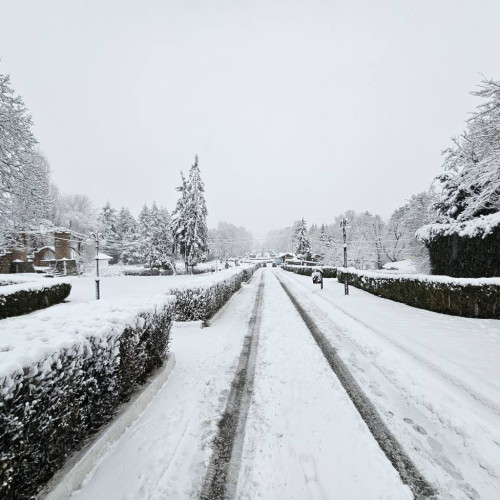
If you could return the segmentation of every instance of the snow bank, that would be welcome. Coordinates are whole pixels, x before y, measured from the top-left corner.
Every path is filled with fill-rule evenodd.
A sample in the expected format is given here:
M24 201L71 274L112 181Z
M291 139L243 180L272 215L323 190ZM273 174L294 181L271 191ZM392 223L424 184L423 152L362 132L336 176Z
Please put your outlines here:
M8 466L0 470L0 498L19 498L33 496L62 464L68 453L113 417L117 405L127 400L138 385L144 383L149 373L162 364L167 352L175 298L164 294L146 296L130 296L78 304L63 304L20 318L11 318L0 321L0 426L4 432L0 461Z
M351 268L338 268L337 278L340 282L344 282L344 275L347 274L349 284L373 294L412 306L437 312L467 317L490 318L500 318L500 278L456 278L444 276L384 273L373 271L362 271Z

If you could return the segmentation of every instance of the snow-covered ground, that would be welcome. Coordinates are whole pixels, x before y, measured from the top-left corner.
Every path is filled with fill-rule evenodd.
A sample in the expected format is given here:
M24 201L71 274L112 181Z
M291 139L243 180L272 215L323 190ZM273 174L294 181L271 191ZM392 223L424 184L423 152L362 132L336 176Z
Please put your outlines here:
M250 284L245 284L221 311L219 319L209 328L200 328L199 323L175 324L172 331L172 349L176 357L176 364L167 382L144 412L107 454L99 465L90 475L81 490L74 493L72 498L98 500L129 499L166 499L195 498L201 487L210 451L210 445L216 431L218 420L223 411L246 331L256 290L255 277Z
M211 444L226 403L255 300L258 281L263 274L265 283L253 395L244 438L237 494L238 498L293 498L404 499L412 496L376 443L276 279L277 273L328 337L386 423L421 472L438 490L440 499L473 499L494 500L500 498L500 321L462 318L433 313L386 300L351 287L349 296L344 296L343 286L334 279L326 279L323 291L312 284L311 278L269 268L258 272L249 284L245 284L216 317L209 328L200 329L199 323L175 324L172 333L172 348L177 360L171 376L139 418L108 451L73 497L83 499L196 498L199 494L211 453ZM119 277L102 279L102 296L117 297L163 293L174 287L197 285L217 279L217 274L173 277ZM94 299L94 278L73 278L72 302L88 302ZM234 273L238 269L231 269L219 274Z
M265 275L264 299L253 398L249 413L238 486L237 499L298 499L319 498L400 500L413 497L408 487L403 485L397 473L381 450L336 377L289 299L273 274L267 271Z
M87 478L82 488L73 494L73 499L197 498L199 494L211 451L210 445L216 432L216 424L223 412L255 297L258 276L264 272L265 285L260 344L257 359L255 389L248 419L237 498L317 498L402 499L413 497L380 449L330 368L271 271L265 269L233 297L209 329L201 329L196 325L174 325L172 349L176 356L176 364L167 382L147 409L105 456Z
M195 275L157 276L113 276L100 278L100 296L102 300L111 297L148 294L165 292L175 288L187 288L208 285L224 279L226 277L236 274L242 270L244 266L239 267L234 267L215 273L210 273ZM85 302L95 300L95 277L91 276L79 277L75 277L77 276L64 279L72 284L72 289L68 299L70 302ZM44 278L46 282L49 279Z
M454 317L418 309L377 297L352 287L349 296L344 296L343 285L332 279L326 280L323 291L313 285L310 278L280 271L276 271L292 286L302 305L316 317L323 330L327 332L358 382L376 405L381 415L425 476L440 488L441 498L465 498L500 499L500 321Z

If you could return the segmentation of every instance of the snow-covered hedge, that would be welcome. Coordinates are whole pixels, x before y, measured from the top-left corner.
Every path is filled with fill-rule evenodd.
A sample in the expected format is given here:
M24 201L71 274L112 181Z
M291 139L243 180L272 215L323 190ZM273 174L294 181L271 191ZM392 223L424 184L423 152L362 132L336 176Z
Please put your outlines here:
M347 275L349 284L373 294L412 306L437 312L467 317L488 318L500 318L500 278L469 279L463 278L451 278L447 276L439 276L403 274L394 274L364 271L348 268ZM343 283L345 271L339 267L338 272L338 280Z
M145 382L148 374L162 364L167 354L175 298L163 294L146 297L123 297L79 304L63 304L24 318L11 318L0 321L0 430L1 434L0 457L0 498L31 499L43 485L64 462L67 456L112 417L120 403L126 401L137 386Z
M480 217L469 221L446 224L432 224L422 227L416 234L419 239L425 243L429 251L431 266L433 274L472 278L481 277L491 277L500 276L500 212Z
M67 282L51 282L38 279L34 281L20 280L10 280L2 279L0 282L0 319L21 315L59 303L67 298L71 290L71 285Z
M176 296L175 317L175 321L180 321L207 320L217 312L240 287L241 283L249 280L261 264L255 264L229 276L217 279L224 274L214 274L214 282L195 287L190 284L189 287L172 289L168 292Z
M311 276L315 267L307 266L289 265L285 265L281 267L287 271L296 273L297 274L307 276ZM329 266L316 266L321 268L324 278L337 278L337 268Z

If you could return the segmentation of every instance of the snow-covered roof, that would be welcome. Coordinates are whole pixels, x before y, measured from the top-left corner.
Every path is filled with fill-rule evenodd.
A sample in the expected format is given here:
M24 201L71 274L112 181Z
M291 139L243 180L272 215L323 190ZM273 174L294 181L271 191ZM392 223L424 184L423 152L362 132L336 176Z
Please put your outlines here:
M55 248L52 246L45 246L40 248L39 249L35 251L37 252L41 252L43 250L52 250L50 251L55 252Z
M449 236L456 233L458 236L471 238L476 237L486 237L495 229L500 227L500 212L484 216L482 216L468 221L443 224L431 224L421 227L416 233L416 237L422 241L426 242L430 241L438 236Z

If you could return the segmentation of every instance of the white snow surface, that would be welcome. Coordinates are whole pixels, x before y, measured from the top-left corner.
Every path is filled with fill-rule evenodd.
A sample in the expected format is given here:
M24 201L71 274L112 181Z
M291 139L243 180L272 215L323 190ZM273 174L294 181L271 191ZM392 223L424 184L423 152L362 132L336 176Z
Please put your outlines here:
M72 499L112 500L119 499L197 499L211 454L211 444L225 406L255 299L259 275L264 272L266 282L260 344L257 358L255 391L249 415L237 498L293 499L314 498L383 499L408 499L413 497L378 446L326 362L270 270L262 270L230 300L209 328L202 329L196 324L175 324L172 334L172 349L176 357L176 364L166 383L153 401L87 477L81 489L73 493Z
M150 313L176 299L164 293L157 293L147 295L122 297L77 304L59 304L46 309L21 316L0 320L0 378L12 376L15 372L43 361L47 361L41 368L49 370L52 362L51 358L63 349L76 345L84 345L90 337L110 334L120 335L128 325L134 325L140 313Z
M313 285L311 278L279 270L302 304L313 316L332 342L362 388L375 405L388 426L424 475L438 487L441 499L470 499L497 500L500 496L500 320L463 318L431 312L377 297L354 287L349 287L349 295L345 297L343 286L334 279L326 279L323 291Z
M166 293L170 290L210 286L227 278L236 275L249 265L240 267L232 268L214 273L208 273L193 275L155 276L112 276L100 278L100 298L119 297L130 295L146 295L152 293ZM85 302L95 300L95 276L86 276L84 277L72 277L68 279L72 285L72 289L68 300L72 302Z
M428 242L437 236L448 236L453 234L457 234L462 237L486 237L500 226L500 212L480 217L468 221L442 224L438 223L426 225L419 229L416 233L416 237L421 240Z
M409 488L403 485L397 473L377 444L291 302L273 274L266 271L261 326L253 397L246 428L242 465L239 477L237 499L319 499L323 498L400 500L413 498Z
M383 265L383 269L389 271L394 271L400 273L412 274L416 273L415 261L409 259L405 259L405 260L393 262L389 262Z
M393 273L386 271L370 270L361 270L351 267L347 267L347 272L363 277L379 279L404 279L415 280L427 283L446 283L452 285L464 286L467 285L479 286L486 285L500 285L500 277L484 278L459 278L441 275L413 274L397 273ZM337 268L343 272L345 268Z
M13 278L11 274L0 274L0 283L8 283L8 284L0 286L0 301L2 295L8 295L16 293L23 290L28 291L38 291L48 288L55 283L54 281L47 279L41 281L35 274L31 279L25 275ZM68 283L68 279L62 279L57 281L57 283Z

